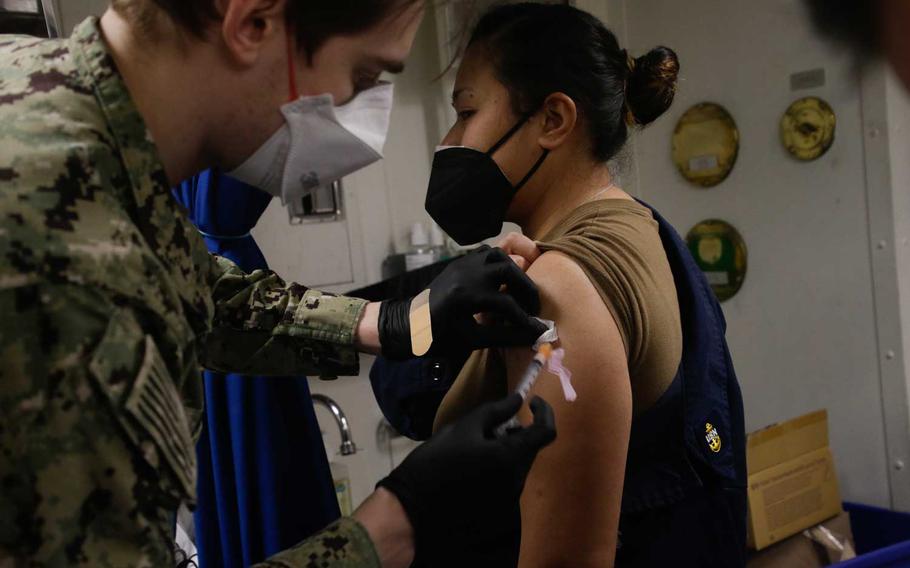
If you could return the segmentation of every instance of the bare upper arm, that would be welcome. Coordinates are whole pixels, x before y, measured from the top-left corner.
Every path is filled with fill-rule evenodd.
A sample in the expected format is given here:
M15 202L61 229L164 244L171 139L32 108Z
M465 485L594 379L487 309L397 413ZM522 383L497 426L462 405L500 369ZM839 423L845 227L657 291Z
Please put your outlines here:
M573 384L578 394L576 402L565 402L558 378L543 372L532 392L547 400L555 409L558 433L557 441L539 454L527 481L521 502L522 522L521 568L567 566L612 566L615 554L619 511L632 413L631 389L624 345L614 319L587 277L578 265L561 253L547 252L527 272L541 289L542 317L556 321L561 346L566 351L565 366L573 372ZM515 349L505 353L510 385L514 385L530 360L530 349Z

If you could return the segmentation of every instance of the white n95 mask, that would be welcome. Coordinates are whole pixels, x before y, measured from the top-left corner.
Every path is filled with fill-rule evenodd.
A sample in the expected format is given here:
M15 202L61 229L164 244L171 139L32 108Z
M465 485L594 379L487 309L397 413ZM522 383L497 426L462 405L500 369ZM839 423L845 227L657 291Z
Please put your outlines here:
M299 199L314 189L334 182L381 159L388 131L393 100L393 85L384 83L360 93L344 105L335 108L331 94L302 97L280 108L286 123L250 157L228 175L281 198L285 205Z

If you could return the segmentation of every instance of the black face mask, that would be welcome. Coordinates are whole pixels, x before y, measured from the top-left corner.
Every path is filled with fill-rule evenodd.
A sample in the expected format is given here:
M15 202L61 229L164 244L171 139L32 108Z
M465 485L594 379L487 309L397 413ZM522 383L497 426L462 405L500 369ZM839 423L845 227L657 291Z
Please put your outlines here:
M526 183L539 168L548 154L546 150L522 180L514 188L492 157L527 121L531 115L527 115L486 152L464 147L450 147L437 150L434 157L425 206L426 210L438 225L458 243L463 246L476 243L500 233L508 207L517 191Z

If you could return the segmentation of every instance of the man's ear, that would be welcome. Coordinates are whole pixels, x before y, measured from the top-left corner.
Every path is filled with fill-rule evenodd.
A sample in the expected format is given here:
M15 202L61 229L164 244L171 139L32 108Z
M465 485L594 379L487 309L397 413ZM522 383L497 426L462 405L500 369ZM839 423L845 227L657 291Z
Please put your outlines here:
M216 0L216 6L221 16L221 33L228 55L237 65L245 67L253 65L261 54L264 45L279 35L283 42L287 27L285 19L287 0Z
M552 150L563 144L574 130L578 120L577 109L574 101L564 93L558 92L550 95L545 99L540 111L543 118L543 130L538 141L541 147L548 150Z

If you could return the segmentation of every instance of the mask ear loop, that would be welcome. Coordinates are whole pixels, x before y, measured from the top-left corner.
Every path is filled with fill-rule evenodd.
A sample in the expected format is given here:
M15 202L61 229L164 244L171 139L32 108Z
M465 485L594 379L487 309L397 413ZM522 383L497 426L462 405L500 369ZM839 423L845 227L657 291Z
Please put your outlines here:
M535 164L521 181L514 187L513 194L520 190L530 179L537 171L542 165L549 152L549 149L544 149L542 154Z
M293 102L300 98L296 82L296 69L294 63L295 52L294 45L290 29L286 33L288 57L288 70L289 84L290 102Z
M517 123L486 152L487 155L492 156L499 149L529 120L533 113L527 114L521 118L521 120Z
M500 148L535 114L533 113L528 113L517 123L492 147L488 150L487 155L491 157ZM540 157L524 177L513 189L512 193L513 197L530 179L538 170L542 165L550 150L545 149Z

